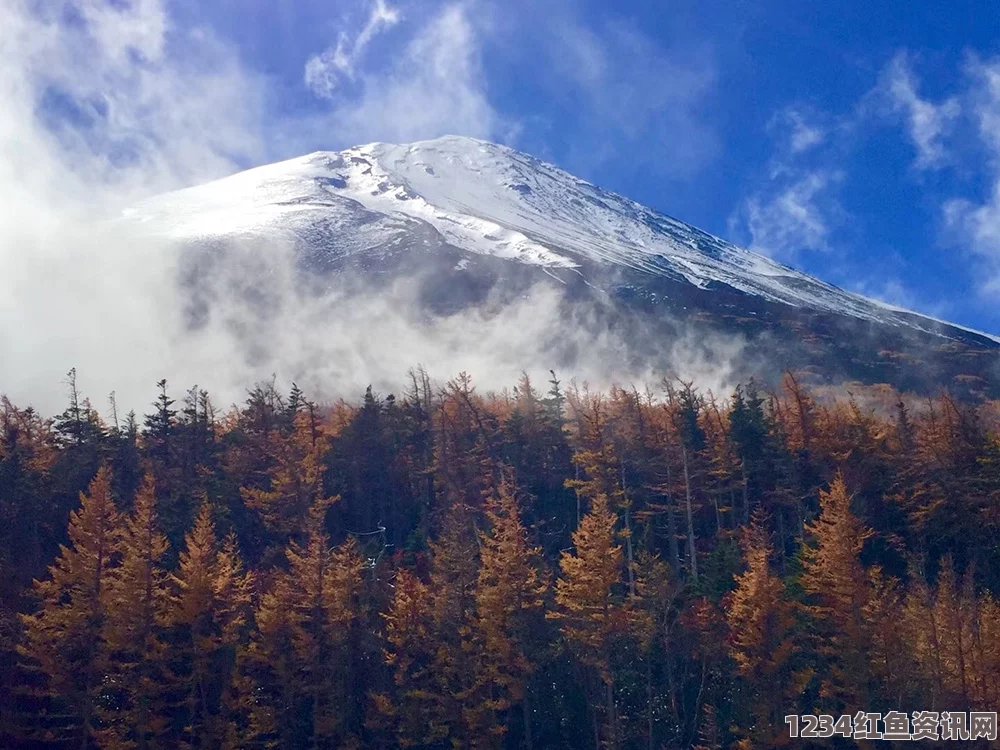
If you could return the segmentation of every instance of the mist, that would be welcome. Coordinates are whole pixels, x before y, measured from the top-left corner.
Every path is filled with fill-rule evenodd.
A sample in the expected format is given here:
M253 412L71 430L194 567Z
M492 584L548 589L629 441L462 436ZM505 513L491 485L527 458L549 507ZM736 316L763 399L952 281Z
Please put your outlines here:
M559 288L539 283L507 305L488 302L445 315L428 315L417 300L418 278L402 278L373 291L361 278L329 280L319 291L302 275L296 248L281 239L229 247L223 262L202 263L188 247L139 232L116 217L141 198L213 179L274 158L263 122L268 83L239 64L238 55L204 29L177 27L157 0L146 0L120 8L89 0L41 9L30 3L14 0L0 31L0 221L0 393L52 415L64 408L66 372L76 367L80 389L100 411L113 390L120 410L146 411L158 380L166 377L175 395L195 384L210 391L217 405L240 402L253 383L273 377L283 386L295 381L314 399L354 398L369 384L383 392L398 390L410 368L421 364L439 381L466 370L483 389L510 386L523 370L540 379L551 369L599 388L615 383L657 382L667 371L722 392L735 382L733 363L745 346L738 337L707 338L696 331L657 343L655 357L626 340L601 324L591 309L567 304ZM449 90L451 102L433 102L430 129L446 127L450 108L468 109L462 97L482 98L468 77L470 66L459 59L464 83ZM296 123L290 121L279 139L285 150L299 148ZM490 112L465 129L488 135ZM427 74L418 70L409 97L427 85ZM439 56L427 62L441 75ZM350 121L355 133L362 108ZM397 73L393 86L407 87ZM463 31L461 51L470 44ZM313 132L314 118L302 130Z

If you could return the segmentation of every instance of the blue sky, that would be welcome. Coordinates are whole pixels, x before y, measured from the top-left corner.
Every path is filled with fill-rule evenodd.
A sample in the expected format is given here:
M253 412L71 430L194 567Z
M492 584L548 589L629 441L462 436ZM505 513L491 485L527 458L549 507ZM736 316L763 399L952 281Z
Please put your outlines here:
M47 3L13 0L25 29L41 40L15 45L13 80L26 79L36 129L30 136L92 181L115 186L117 199L203 180L257 163L374 140L408 141L456 132L505 142L697 226L790 263L833 283L974 327L1000 332L1000 26L1000 8L993 2L802 3L785 0L647 2L576 0L340 0L333 2L274 0L66 0Z

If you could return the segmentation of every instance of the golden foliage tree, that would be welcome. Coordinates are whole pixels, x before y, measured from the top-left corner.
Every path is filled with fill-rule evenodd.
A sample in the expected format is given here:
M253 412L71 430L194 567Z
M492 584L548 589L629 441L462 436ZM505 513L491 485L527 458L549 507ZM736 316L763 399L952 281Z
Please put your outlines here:
M561 633L581 664L590 669L604 686L604 742L613 748L619 745L614 689L614 679L611 667L611 652L614 637L624 623L627 613L618 589L621 581L623 562L622 546L615 544L616 518L609 508L607 498L599 494L593 500L591 509L573 535L575 552L564 552L560 559L561 576L556 583L555 598L558 609L546 615L559 623Z
M394 697L380 692L372 696L375 714L371 722L373 726L390 728L400 747L411 747L433 744L447 738L449 726L441 720L437 702L437 681L432 667L437 649L434 636L434 622L430 589L413 573L402 567L396 573L393 599L388 612L384 614L386 648L384 653L386 663L392 670Z
M533 628L538 626L547 585L539 571L541 551L529 545L512 484L504 480L486 510L490 531L480 533L480 565L475 590L475 609L470 636L471 646L475 651L474 683L469 691L465 719L471 735L478 738L482 744L498 747L508 724L501 718L517 704L523 704L526 742L530 746L530 709L526 700L526 684L534 668L527 651Z
M172 576L177 593L171 621L177 629L177 654L173 659L179 664L178 675L185 715L185 741L196 747L218 747L225 736L225 701L229 692L236 651L246 628L250 597L251 576L244 572L234 536L230 535L220 548L211 518L211 507L205 502L185 540L185 549L180 553L177 573Z
M279 535L290 537L301 533L307 527L310 510L317 503L326 506L335 502L337 498L324 496L323 477L326 467L322 460L329 447L329 440L318 432L309 413L297 413L294 418L294 429L288 434L275 434L267 444L272 466L268 472L267 488L242 487L240 491L246 505L259 512L266 526Z
M362 565L355 543L349 541L337 548L331 548L329 537L323 527L326 504L319 502L310 510L305 544L292 542L286 550L288 569L276 574L270 591L263 596L256 614L259 635L250 648L252 694L243 698L253 704L250 708L253 740L281 737L284 745L322 748L343 746L350 732L343 722L348 698L348 637L357 614L356 599Z
M867 600L862 607L864 617L869 624L869 661L872 679L884 695L890 696L900 705L907 697L914 697L916 679L914 653L916 642L907 623L903 587L896 578L886 575L878 565L869 570L870 587Z
M946 698L968 704L973 683L972 669L973 659L973 625L977 603L971 587L965 587L956 572L952 558L945 556L938 576L933 616L937 627L938 654L942 690Z
M100 713L104 726L100 733L104 747L136 747L141 749L163 747L168 727L166 715L168 690L171 682L165 636L172 600L167 574L160 564L168 547L167 540L159 531L155 506L155 489L151 478L146 476L136 496L132 513L124 519L121 540L121 563L114 570L105 591L107 616L103 623L102 634L109 656L108 685L110 699L104 702Z
M813 540L813 545L803 545L803 572L800 583L808 596L806 610L815 623L814 633L818 636L812 646L820 657L821 695L839 706L867 705L869 669L866 650L870 639L870 623L863 614L871 596L869 577L858 558L865 542L874 533L851 511L851 497L839 473L831 483L829 490L820 492L820 516L806 528Z
M736 587L725 603L729 634L730 653L750 695L750 711L753 722L747 734L756 743L773 746L780 743L786 733L779 712L789 705L788 697L793 683L790 662L794 649L792 634L794 619L791 603L786 599L784 583L771 570L770 560L773 551L763 520L756 516L753 524L745 529L742 541L745 571L736 576Z
M112 497L110 471L103 466L80 497L80 507L71 514L68 528L69 546L61 546L59 556L49 570L49 578L34 583L34 591L40 601L39 609L31 615L21 615L26 635L19 651L45 676L47 693L60 702L69 713L44 730L48 738L75 738L81 747L88 748L95 729L96 700L101 688L101 677L107 668L107 655L101 636L106 616L105 605L112 567L112 559L118 549L118 514Z

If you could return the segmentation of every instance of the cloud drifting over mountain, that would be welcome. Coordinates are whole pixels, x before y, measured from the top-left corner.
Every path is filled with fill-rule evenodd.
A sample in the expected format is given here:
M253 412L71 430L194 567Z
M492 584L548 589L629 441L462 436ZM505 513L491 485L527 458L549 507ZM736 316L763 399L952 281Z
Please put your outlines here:
M139 239L109 219L142 197L211 179L269 159L276 151L295 153L325 138L347 143L378 139L407 140L452 130L492 138L514 137L519 124L499 114L489 98L481 61L495 8L485 3L450 4L413 16L396 54L370 65L380 40L409 19L408 12L382 0L364 5L365 22L304 62L304 81L323 103L309 113L293 113L277 124L269 107L275 93L267 76L247 66L238 51L209 28L186 21L160 0L111 5L99 0L70 0L42 7L27 0L11 0L0 33L0 199L0 352L0 390L52 412L62 403L60 384L70 366L78 369L81 385L100 406L107 392L116 390L119 404L142 409L154 383L163 376L180 388L199 382L226 400L239 399L247 384L276 372L285 379L312 371L318 388L320 375L356 388L373 381L387 387L420 360L436 362L435 374L446 378L461 368L495 372L494 386L511 380L521 367L531 366L531 345L574 333L558 324L551 293L541 293L489 319L453 317L416 323L386 301L373 299L333 313L336 295L319 302L295 288L292 250L277 243L267 249L268 291L277 313L265 318L246 299L262 259L248 255L215 279L214 314L194 329L177 287L185 270L181 254L163 240ZM577 374L609 379L606 363L621 362L612 342L578 341L579 348L593 354ZM589 89L596 93L611 76L606 59ZM614 128L636 127L623 119ZM509 363L496 353L511 351ZM392 345L372 346L380 337Z
M109 3L104 0L8 1L0 29L0 341L0 388L20 400L52 406L65 371L76 365L84 388L99 399L114 387L123 403L141 406L154 382L164 376L184 388L209 372L240 371L216 386L233 399L247 380L280 370L296 346L321 358L333 351L274 327L266 329L285 338L274 356L240 361L241 329L262 324L237 298L215 324L193 332L175 293L182 260L171 247L126 236L108 219L143 197L220 177L247 167L313 150L378 140L409 141L454 132L507 142L546 157L560 139L563 124L511 107L511 80L531 98L571 114L577 125L572 142L560 144L560 163L584 172L615 164L619 174L657 173L667 184L682 184L718 161L724 147L712 109L722 80L719 47L695 34L653 34L625 15L596 16L568 0L427 2L416 0L360 0L343 5L343 22L308 48L284 50L297 67L291 84L246 51L201 4L155 0ZM801 251L833 249L831 238L848 218L837 199L850 173L821 159L835 151L844 125L796 104L773 129L785 140L764 185L744 203L743 219L756 245L789 259ZM955 129L973 117L995 178L999 138L996 61L969 58L962 91L940 96L927 95L910 56L890 60L877 87L886 116L903 125L916 153L914 171L923 174L949 169ZM1000 276L1000 211L996 195L956 195L941 209L954 238L983 264L987 280ZM288 248L272 250L285 324L314 325L321 314L292 291ZM425 350L449 366L460 367L453 323L421 333L441 338ZM370 366L338 344L338 362L355 361L359 383L393 360ZM535 334L518 308L503 324ZM508 346L510 331L496 329L497 345ZM392 329L389 312L368 310ZM287 86L297 87L294 102L284 97Z

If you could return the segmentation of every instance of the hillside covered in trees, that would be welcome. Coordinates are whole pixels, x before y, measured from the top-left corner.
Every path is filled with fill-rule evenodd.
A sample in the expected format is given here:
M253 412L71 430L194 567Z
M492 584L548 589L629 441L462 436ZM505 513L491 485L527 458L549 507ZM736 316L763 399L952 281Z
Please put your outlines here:
M111 748L335 748L366 747L598 748L774 747L789 743L784 714L996 710L1000 693L1000 411L996 403L963 404L947 396L911 402L892 392L819 399L788 377L779 392L763 392L752 383L716 396L675 380L650 391L616 388L601 394L553 380L539 389L525 377L507 392L481 393L466 374L436 386L418 369L402 394L320 406L294 387L287 396L269 382L253 388L242 406L219 410L203 390L173 393L164 381L148 416L118 415L113 402L101 417L70 382L69 406L54 420L4 399L0 414L0 746Z

